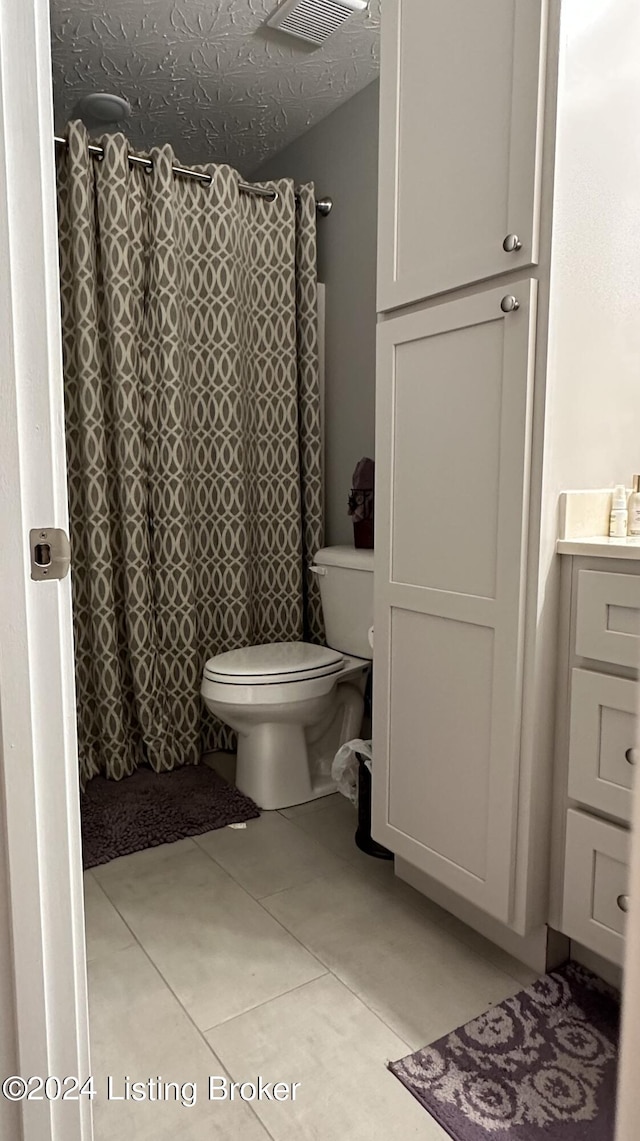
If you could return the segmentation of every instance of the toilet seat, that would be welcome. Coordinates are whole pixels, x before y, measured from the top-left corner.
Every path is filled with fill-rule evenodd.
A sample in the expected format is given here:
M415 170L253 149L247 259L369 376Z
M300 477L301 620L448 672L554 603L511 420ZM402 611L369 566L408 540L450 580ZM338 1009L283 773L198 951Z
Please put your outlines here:
M344 665L344 655L332 649L303 642L287 642L254 646L231 651L218 655L207 662L204 669L204 678L209 682L227 686L273 686L329 677L340 672Z

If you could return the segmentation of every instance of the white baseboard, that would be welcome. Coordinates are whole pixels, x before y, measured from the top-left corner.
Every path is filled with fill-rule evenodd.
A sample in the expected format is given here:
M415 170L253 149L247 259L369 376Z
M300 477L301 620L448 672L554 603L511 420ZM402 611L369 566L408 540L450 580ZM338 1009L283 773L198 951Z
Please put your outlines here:
M403 859L395 857L395 871L397 876L486 938L523 963L532 970L542 974L566 961L569 956L569 939L545 925L525 936L521 936L446 888Z

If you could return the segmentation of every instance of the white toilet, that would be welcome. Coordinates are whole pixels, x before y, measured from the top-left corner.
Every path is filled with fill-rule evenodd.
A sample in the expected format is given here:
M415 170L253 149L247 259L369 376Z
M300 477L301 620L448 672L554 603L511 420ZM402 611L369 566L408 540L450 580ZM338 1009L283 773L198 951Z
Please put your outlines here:
M373 551L334 546L319 551L313 569L319 579L328 648L301 642L261 645L220 654L206 662L201 691L207 709L238 733L236 785L263 809L277 809L303 803L336 791L330 775L332 759L342 743L360 735L364 690L372 656L369 633L373 620Z

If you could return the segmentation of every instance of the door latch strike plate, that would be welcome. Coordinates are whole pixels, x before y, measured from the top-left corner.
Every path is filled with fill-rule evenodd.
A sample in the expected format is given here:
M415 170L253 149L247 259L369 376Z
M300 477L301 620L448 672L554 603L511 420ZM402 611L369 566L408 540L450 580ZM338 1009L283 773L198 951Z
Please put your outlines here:
M68 537L64 530L57 528L45 528L31 529L30 534L30 545L31 579L37 581L44 581L48 579L62 580L67 574L70 567L70 545Z

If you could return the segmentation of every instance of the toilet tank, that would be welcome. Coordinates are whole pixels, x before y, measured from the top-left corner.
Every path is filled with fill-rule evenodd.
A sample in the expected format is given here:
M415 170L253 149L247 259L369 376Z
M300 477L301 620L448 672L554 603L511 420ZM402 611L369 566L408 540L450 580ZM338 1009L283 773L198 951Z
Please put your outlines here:
M373 550L358 549L348 546L326 547L317 553L314 567L319 579L327 645L335 650L367 660L372 659L372 650L367 636L373 624L373 582L374 554Z

